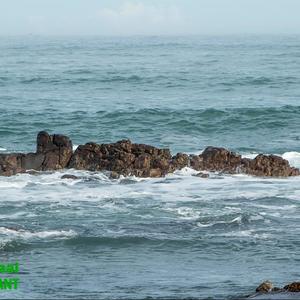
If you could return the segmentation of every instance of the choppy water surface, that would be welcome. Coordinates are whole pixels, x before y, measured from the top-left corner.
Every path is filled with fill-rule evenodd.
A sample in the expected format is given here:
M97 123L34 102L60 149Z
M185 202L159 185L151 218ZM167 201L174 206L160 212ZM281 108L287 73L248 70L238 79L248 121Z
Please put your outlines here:
M204 298L226 299L251 293L262 280L269 279L281 286L290 281L299 279L300 178L278 179L256 178L252 176L212 174L209 179L194 177L191 169L185 169L161 179L123 178L111 181L105 173L67 171L80 176L78 180L59 179L66 171L35 175L24 174L0 179L0 261L19 261L21 265L21 286L17 292L0 293L4 297L25 298L52 298L143 299L149 297L161 299ZM89 141L110 142L124 138L169 148L173 151L198 152L208 145L225 146L250 157L260 152L278 154L289 160L292 165L300 167L300 37L264 37L117 38L43 38L37 37L0 39L0 151L34 151L36 133L42 129L69 135L76 145Z

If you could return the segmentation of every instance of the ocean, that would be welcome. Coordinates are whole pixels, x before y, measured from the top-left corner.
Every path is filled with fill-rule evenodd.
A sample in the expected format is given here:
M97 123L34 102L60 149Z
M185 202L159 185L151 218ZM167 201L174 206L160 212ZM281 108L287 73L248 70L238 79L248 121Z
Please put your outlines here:
M129 178L111 179L104 173L72 170L42 173L38 175L23 174L0 178L0 262L20 262L20 287L13 291L1 291L1 298L41 299L232 299L253 293L261 282L268 279L279 286L300 279L300 178L262 178L243 175L211 174L210 179L192 176L195 171L186 168L162 178ZM170 148L172 152L200 153L206 146L223 146L250 158L260 153L281 155L294 166L300 167L300 36L253 36L127 37L57 37L21 36L0 38L0 153L35 151L37 132L44 130L68 135L76 146L90 141L105 143L127 138L135 142ZM60 179L65 173L83 176L79 180Z

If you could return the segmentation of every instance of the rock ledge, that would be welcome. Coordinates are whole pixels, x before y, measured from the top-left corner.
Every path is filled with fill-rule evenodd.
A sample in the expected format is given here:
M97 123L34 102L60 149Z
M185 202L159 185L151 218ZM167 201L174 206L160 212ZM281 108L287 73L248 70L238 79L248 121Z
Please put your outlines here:
M138 177L162 177L179 169L186 167L190 167L198 171L213 171L232 174L241 173L258 176L270 176L281 177L296 176L300 175L299 169L291 167L288 161L276 155L268 155L260 154L253 159L242 158L241 156L224 148L214 147L208 147L199 155L189 155L182 153L178 153L172 157L169 149L162 149L144 144L137 144L133 143L129 140L122 140L115 143L105 144L98 144L91 142L81 145L73 153L72 142L69 137L57 134L51 135L44 131L40 131L37 136L37 149L35 153L18 153L0 154L0 175L5 176L10 176L30 170L42 171L68 168L72 168L81 170L100 171L104 170L111 171L114 177L121 175L134 175Z

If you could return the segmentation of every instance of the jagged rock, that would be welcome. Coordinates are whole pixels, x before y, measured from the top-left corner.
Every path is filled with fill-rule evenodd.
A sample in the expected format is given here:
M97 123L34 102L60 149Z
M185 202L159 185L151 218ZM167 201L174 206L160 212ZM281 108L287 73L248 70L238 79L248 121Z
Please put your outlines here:
M71 174L66 174L62 176L61 175L61 179L70 179L74 180L79 179L79 177Z
M296 176L300 175L299 169L291 167L290 166L288 161L276 155L266 155L260 154L253 159L243 158L239 155L224 148L212 147L207 147L200 156L194 155L190 155L190 166L194 169L200 171L202 170L222 172L231 174L242 173L258 176L268 176L281 177Z
M239 155L224 148L211 147L207 147L202 153L200 156L203 159L200 163L200 169L202 170L215 171L219 171L229 173L236 173L238 168L241 164L241 155Z
M203 158L199 155L190 155L190 167L194 169L195 170L200 171L202 168L203 163L201 162L203 162Z
M181 169L190 165L190 160L188 155L183 153L177 153L176 155L172 157L171 165L172 165L175 170L178 169L180 170Z
M294 282L285 286L283 287L285 288L274 287L271 281L265 281L259 285L256 289L256 293L263 294L268 293L272 293L272 299L276 299L275 296L278 293L282 293L287 292L296 293L300 292L300 282ZM247 298L252 298L254 299L256 295L251 295ZM283 299L283 297L280 297L280 299Z
M300 292L300 282L294 282L290 284L289 284L285 286L284 285L284 290L285 290L289 292Z
M120 175L132 175L140 177L160 177L166 174L170 165L171 155L169 149L159 149L155 147L143 144L134 144L129 140L123 140L118 142L110 144L102 144L88 143L84 145L81 145L77 148L70 161L68 167L78 169L93 170L91 171L100 170L106 170L114 172L112 177L116 177L115 172Z
M233 174L242 172L247 174L259 176L293 176L300 175L299 170L290 166L288 162L282 158L274 155L259 155L254 159L243 158L239 155L224 148L212 147L208 147L199 155L189 155L182 153L178 153L172 157L169 149L160 149L149 145L141 144L135 144L128 140L122 140L115 143L107 144L98 144L91 142L79 146L73 154L71 139L66 136L57 134L51 135L42 130L37 137L37 146L36 153L30 153L24 154L20 153L4 154L0 154L0 175L8 176L29 170L43 171L50 170L55 170L65 168L71 168L95 171L107 170L111 172L111 176L116 177L122 175L134 175L140 177L161 177L176 170L186 167L190 167L198 171L215 171ZM209 175L200 172L198 176L205 178Z
M251 175L260 176L274 176L278 177L280 176L284 177L300 175L299 169L294 168L289 166L289 162L281 157L274 155L266 155L260 154L253 159L254 160L246 159L243 160L241 169L246 173Z
M259 285L256 289L256 292L263 293L268 293L272 291L274 287L272 282L268 281L265 281Z
M49 170L53 170L65 168L69 162L70 159L73 153L72 144L71 140L67 136L55 134L50 136L47 132L43 131L38 133L37 140L37 149L36 156L31 156L31 161L29 158L27 162L28 166L32 165L31 169ZM44 158L40 166L36 166L37 160L37 155L44 156Z
M27 171L28 170L33 170L40 171L61 169L66 167L73 153L71 140L67 137L62 135L50 135L46 132L43 131L38 134L37 139L37 149L36 153L31 153L23 154L19 153L15 154L0 154L0 175L8 176Z

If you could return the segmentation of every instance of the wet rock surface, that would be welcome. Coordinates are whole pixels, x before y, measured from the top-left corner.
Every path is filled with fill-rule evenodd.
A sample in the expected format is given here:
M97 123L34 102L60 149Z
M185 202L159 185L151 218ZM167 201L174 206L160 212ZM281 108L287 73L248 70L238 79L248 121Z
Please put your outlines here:
M241 173L258 176L269 176L284 177L300 175L299 169L294 168L290 166L288 161L276 155L267 155L259 154L256 158L252 159L242 158L241 155L235 153L224 148L214 147L208 147L199 155L190 155L183 153L178 153L172 157L169 149L162 149L144 144L137 144L133 143L129 140L122 140L115 143L105 144L99 144L91 142L79 146L73 154L72 143L69 137L58 134L51 135L42 130L37 137L37 148L35 153L29 153L25 154L21 153L0 154L0 175L9 176L29 170L44 171L48 171L69 168L94 171L111 171L111 178L117 178L121 175L127 176L132 175L139 177L162 177L169 173L179 170L185 167L190 167L198 171L208 171L226 173L232 174ZM209 176L200 172L198 176L204 178Z
M285 286L284 285L284 290L288 291L289 292L299 292L300 294L300 282L294 282L290 284L289 284Z
M300 299L300 282L294 282L287 285L282 288L278 287L275 287L271 281L263 281L256 289L256 293L245 298L243 299L270 299L268 300L275 299Z
M62 176L61 175L61 179L68 179L75 180L80 179L80 177L70 174L66 174Z
M0 175L9 176L24 172L28 170L44 171L49 170L54 170L66 168L70 160L73 153L71 140L67 136L61 135L50 135L46 132L43 131L38 134L37 139L37 149L35 153L29 153L25 154L21 153L0 154Z
M256 288L256 292L261 293L267 293L272 291L274 287L272 282L268 281L266 281L262 283Z

